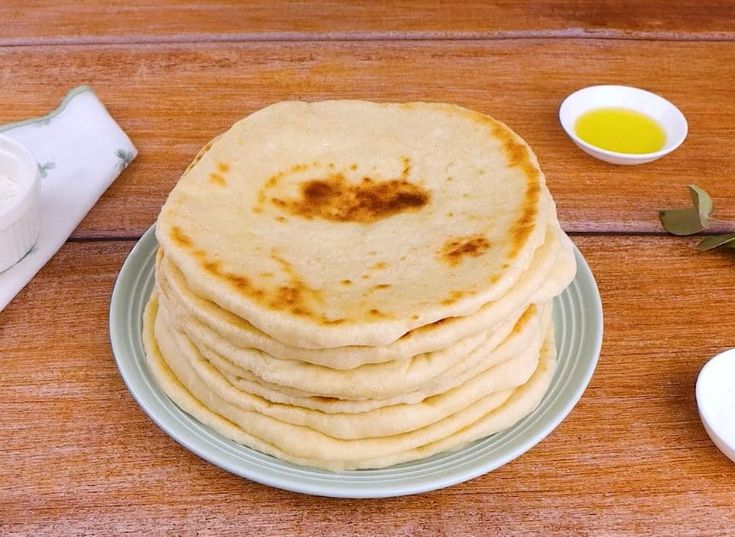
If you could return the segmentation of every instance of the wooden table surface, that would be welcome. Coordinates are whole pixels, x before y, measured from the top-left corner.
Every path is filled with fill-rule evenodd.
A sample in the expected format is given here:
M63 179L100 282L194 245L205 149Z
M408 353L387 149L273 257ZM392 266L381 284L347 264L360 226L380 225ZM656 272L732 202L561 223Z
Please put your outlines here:
M695 376L708 357L735 344L735 252L695 253L696 238L676 238L663 234L655 211L688 202L685 185L695 182L712 191L719 216L735 219L735 3L728 1L627 1L373 2L158 2L131 0L114 8L83 0L71 2L5 0L0 6L0 123L42 114L54 107L68 87L89 83L140 150L140 155L95 206L64 247L0 315L0 535L448 535L735 535L735 467L709 441L699 421L694 396ZM343 98L386 100L438 100L458 103L500 118L527 139L537 153L558 206L560 219L588 260L600 286L605 312L605 338L597 371L578 406L548 438L520 458L491 473L460 485L419 496L380 500L334 500L283 492L228 474L187 451L159 430L134 402L118 375L108 341L107 320L111 288L124 258L157 213L166 196L198 148L237 119L276 100ZM689 121L690 135L680 150L653 164L631 168L606 165L583 154L566 139L557 122L557 107L564 96L578 87L597 83L626 83L660 92L679 106Z

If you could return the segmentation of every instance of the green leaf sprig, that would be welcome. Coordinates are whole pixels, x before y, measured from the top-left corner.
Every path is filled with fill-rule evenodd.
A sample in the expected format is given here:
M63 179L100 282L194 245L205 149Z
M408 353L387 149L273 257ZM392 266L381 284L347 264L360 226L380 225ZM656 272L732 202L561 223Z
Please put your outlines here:
M680 236L692 235L705 230L711 221L720 221L712 216L714 211L714 204L709 194L703 189L695 185L688 185L692 202L692 207L685 208L664 210L659 212L659 217L664 228L669 233ZM735 248L735 232L705 238L696 245L696 249L700 251L710 250L719 247Z

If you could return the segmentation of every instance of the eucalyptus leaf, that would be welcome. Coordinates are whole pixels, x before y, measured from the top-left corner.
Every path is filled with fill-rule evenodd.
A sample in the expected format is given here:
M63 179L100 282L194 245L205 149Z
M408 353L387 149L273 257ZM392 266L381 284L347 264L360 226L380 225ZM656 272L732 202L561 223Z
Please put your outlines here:
M731 248L735 248L735 233L729 233L729 234L707 237L697 244L696 249L700 251L710 250L721 246L725 246Z
M693 204L698 213L700 222L703 228L707 226L714 209L713 201L708 193L702 188L692 184L688 186Z
M692 235L701 231L704 229L698 210L694 207L682 209L673 209L660 211L659 217L664 228L669 233L680 236Z

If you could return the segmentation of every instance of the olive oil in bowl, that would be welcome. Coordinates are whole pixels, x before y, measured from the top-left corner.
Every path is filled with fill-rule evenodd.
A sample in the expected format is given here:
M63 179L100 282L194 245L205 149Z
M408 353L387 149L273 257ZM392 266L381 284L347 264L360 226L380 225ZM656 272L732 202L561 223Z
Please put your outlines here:
M629 154L643 154L654 153L664 148L666 141L666 133L659 123L645 114L631 109L620 107L604 107L590 110L580 115L574 125L574 131L581 140L599 148L610 151Z

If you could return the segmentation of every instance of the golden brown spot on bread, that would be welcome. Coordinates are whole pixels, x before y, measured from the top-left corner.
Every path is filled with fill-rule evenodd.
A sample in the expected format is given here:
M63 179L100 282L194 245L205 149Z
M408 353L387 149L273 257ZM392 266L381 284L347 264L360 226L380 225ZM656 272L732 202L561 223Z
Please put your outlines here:
M369 314L372 316L377 317L386 317L386 316L381 310L373 308L369 310Z
M535 227L541 191L541 180L540 171L534 163L528 146L514 135L508 128L498 122L486 118L491 124L492 134L499 140L509 166L520 168L526 179L526 190L522 202L520 216L510 229L511 241L509 255L511 259L517 256Z
M402 212L415 212L429 203L430 193L419 185L409 182L411 163L407 157L401 157L402 169L398 178L386 180L365 176L358 182L348 180L344 173L330 171L320 177L298 181L299 193L295 198L286 198L282 196L268 195L268 191L274 189L285 176L310 171L311 166L302 164L293 166L268 178L258 195L258 204L262 205L268 201L278 209L309 219L318 218L333 221L366 223L389 217ZM357 164L351 164L348 169L357 171ZM330 170L334 168L334 164L330 164Z
M275 187L280 181L280 180L289 175L303 172L307 171L311 166L307 164L296 164L284 171L281 171L269 177L267 181L265 182L264 189L269 189ZM261 191L261 196L264 196L263 191Z
M307 218L319 218L332 221L368 223L395 215L401 212L415 212L429 202L429 193L418 186L401 179L378 182L365 178L359 184L348 183L343 174L336 174L324 179L314 179L301 184L301 197L282 203L272 200L275 205L288 211L293 214Z
M467 294L466 292L462 291L455 291L450 292L449 296L441 302L443 305L448 306L456 302Z
M538 213L538 206L541 190L541 186L537 183L529 183L527 187L520 218L513 224L510 230L511 244L509 256L512 260L519 252L536 226L536 217Z
M297 164L284 171L279 172L271 176L266 180L262 189L258 193L258 204L261 205L265 203L266 199L265 192L277 186L282 179L288 175L305 171L309 169L308 164ZM263 211L258 207L259 210L252 209L259 213ZM272 200L272 202L280 201L282 200Z
M270 257L280 265L287 274L292 275L294 274L293 268L290 262L287 261L279 255L278 255L275 250L270 252Z
M297 275L289 263L272 252L271 257L279 263L289 278L287 284L276 287L258 287L247 277L224 269L221 261L202 258L199 262L204 269L228 284L232 288L238 292L249 297L258 302L277 310L286 310L301 316L308 316L320 321L323 316L317 315L313 309L313 304L321 300L319 291L310 288ZM259 274L262 278L275 276L270 272L263 272Z
M311 288L299 277L290 263L272 251L271 257L280 264L288 280L285 284L278 286L257 286L251 279L244 275L235 273L226 269L221 261L217 259L208 259L204 250L195 248L191 239L182 233L180 229L175 227L171 232L172 239L193 250L194 255L199 258L199 263L201 267L239 293L273 309L290 311L296 315L309 317L322 324L338 324L345 321L340 319L328 319L322 314L314 311L315 304L322 301L321 292ZM269 278L276 275L271 272L260 272L259 278Z
M344 279L339 282L343 285L348 286L353 284L352 280L348 279Z
M522 331L528 324L530 322L537 310L537 307L534 305L530 305L524 312L520 317L516 323L514 327L512 332L515 333Z
M461 263L465 257L479 257L489 249L490 244L486 237L482 235L477 234L469 236L456 238L447 240L439 253L442 259L450 265L455 266Z
M216 261L206 260L202 262L203 268L209 272L215 275L221 275L221 261Z
M381 261L374 264L370 267L371 269L378 270L382 270L387 269L389 265L385 261Z
M222 173L227 173L229 170L230 169L229 165L223 162L219 162L217 166L219 171Z
M169 235L174 243L181 247L187 248L191 248L193 244L191 238L184 234L178 226L172 227Z
M266 181L265 185L264 185L266 189L274 187L277 183L280 176L277 174L273 176L272 176ZM259 193L259 197L264 200L265 198L264 194L262 191Z
M498 274L494 274L488 279L489 283L494 284L495 284L499 281L501 276Z
M305 171L310 168L308 164L295 164L290 168L289 173L296 173ZM319 163L315 161L312 165L313 166L317 165Z
M209 176L210 181L220 186L225 186L226 182L225 177L218 173L210 173Z
M383 284L378 284L374 285L368 289L362 294L363 298L367 298L368 297L373 293L377 291L384 290L391 288L392 286L391 284L381 283Z
M278 263L289 278L289 285L280 287L277 291L275 298L268 304L275 309L289 309L298 315L310 316L313 318L318 319L311 306L315 303L322 300L320 291L309 287L296 272L290 262L283 258L273 250L270 255L272 259ZM294 309L299 310L299 312L294 311Z
M296 287L282 286L277 289L276 297L274 301L277 304L284 304L290 306L294 305L300 302L301 296L301 290ZM285 309L283 308L276 308L279 309Z
M410 174L411 166L410 160L408 157L403 156L401 159L403 166L401 174L401 179L402 179L406 180Z
M281 223L285 222L287 219L285 217L281 216L277 216L276 215L275 220Z
M539 171L533 164L531 160L531 155L527 145L515 135L506 127L498 122L493 121L491 129L492 134L500 143L508 164L511 167L520 167L529 183L538 182L539 176Z
M457 110L458 113L484 126L489 127L493 136L498 140L505 155L508 165L512 167L519 167L525 176L528 185L536 184L540 185L540 171L533 161L531 153L527 145L505 125L494 119L479 113L467 110Z
M346 320L341 318L333 319L329 319L324 316L323 315L320 319L321 324L328 325L336 325L343 324Z
M265 296L265 292L261 289L251 287L249 280L246 277L229 273L225 273L224 277L230 284L234 288L243 292L247 293L255 298L261 298Z

